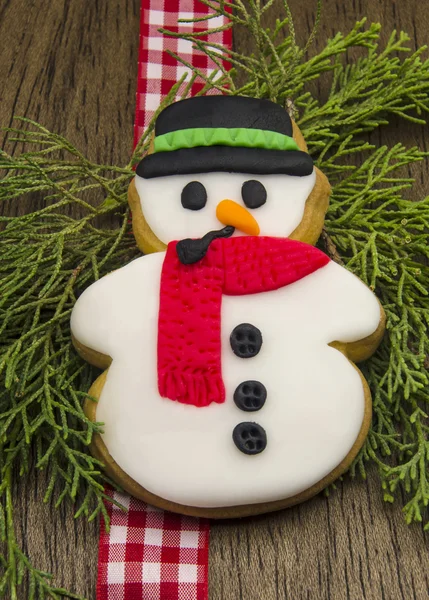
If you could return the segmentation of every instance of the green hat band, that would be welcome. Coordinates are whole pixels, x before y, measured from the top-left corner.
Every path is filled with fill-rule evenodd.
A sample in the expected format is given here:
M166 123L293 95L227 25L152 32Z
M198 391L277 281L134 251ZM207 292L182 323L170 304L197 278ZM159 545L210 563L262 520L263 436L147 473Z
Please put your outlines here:
M192 128L190 129L178 130L154 137L154 152L167 152L187 148L214 146L220 145L223 146L261 148L269 150L300 150L292 137L272 131L256 129L236 128Z

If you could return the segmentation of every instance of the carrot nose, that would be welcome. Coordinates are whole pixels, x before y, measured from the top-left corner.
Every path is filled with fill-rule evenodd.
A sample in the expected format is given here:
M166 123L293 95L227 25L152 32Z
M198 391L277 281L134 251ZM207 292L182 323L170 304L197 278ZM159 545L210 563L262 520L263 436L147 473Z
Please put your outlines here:
M232 226L247 234L257 236L260 232L260 227L255 219L246 208L231 200L225 199L218 204L216 210L216 215L219 221L223 224Z

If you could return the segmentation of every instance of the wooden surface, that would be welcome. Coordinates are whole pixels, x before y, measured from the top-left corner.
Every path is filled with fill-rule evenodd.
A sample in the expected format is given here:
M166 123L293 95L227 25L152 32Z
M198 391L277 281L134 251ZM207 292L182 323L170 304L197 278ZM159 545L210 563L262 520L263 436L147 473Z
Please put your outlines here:
M272 515L236 522L221 522L212 525L210 551L210 600L362 600L425 599L429 597L429 558L428 537L417 524L408 528L404 523L399 503L393 507L383 503L377 477L374 472L369 482L347 480L330 499L320 496L301 506ZM0 0L0 124L9 126L13 114L27 116L68 137L92 159L120 164L128 160L132 139L137 62L139 0L121 2L94 0ZM42 504L44 477L40 474L20 483L15 497L17 525L24 547L38 568L56 573L56 582L94 600L98 549L98 525L73 520L73 507L67 506L58 511ZM426 42L429 25L427 0L381 0L325 0L325 8L316 48L321 48L324 39L338 30L347 31L362 15L383 24L386 36L394 27L408 31L418 46ZM382 143L396 139L425 148L424 128L403 125L373 134L373 139ZM293 0L290 4L294 14L299 39L305 40L314 18L314 2ZM418 179L412 195L421 198L429 180L422 165L412 168ZM244 49L247 42L242 34L235 36L236 47Z

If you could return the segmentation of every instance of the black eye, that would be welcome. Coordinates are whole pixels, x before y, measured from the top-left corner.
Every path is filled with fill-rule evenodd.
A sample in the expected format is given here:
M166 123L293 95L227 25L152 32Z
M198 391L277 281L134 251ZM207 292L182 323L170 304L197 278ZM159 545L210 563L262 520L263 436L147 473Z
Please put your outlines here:
M251 209L255 209L265 204L267 197L267 193L265 188L262 183L256 180L248 180L243 184L241 194L242 192L242 198L246 206Z
M198 210L202 209L205 205L207 201L207 193L205 187L200 182L196 181L192 181L185 186L182 191L181 196L181 202L183 207L190 210Z

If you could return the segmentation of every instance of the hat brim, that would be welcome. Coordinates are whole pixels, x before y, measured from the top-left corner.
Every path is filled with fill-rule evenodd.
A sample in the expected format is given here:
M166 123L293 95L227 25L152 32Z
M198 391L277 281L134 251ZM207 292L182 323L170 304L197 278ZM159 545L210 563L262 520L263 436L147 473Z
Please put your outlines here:
M137 166L136 174L146 179L165 176L203 173L212 172L236 172L252 174L281 174L292 175L300 177L310 175L313 170L313 161L309 154L302 151L292 150L285 151L243 147L216 146L181 149L169 152L158 152L145 156Z

